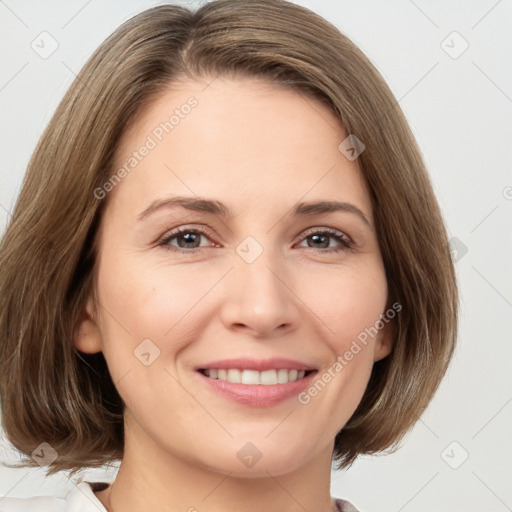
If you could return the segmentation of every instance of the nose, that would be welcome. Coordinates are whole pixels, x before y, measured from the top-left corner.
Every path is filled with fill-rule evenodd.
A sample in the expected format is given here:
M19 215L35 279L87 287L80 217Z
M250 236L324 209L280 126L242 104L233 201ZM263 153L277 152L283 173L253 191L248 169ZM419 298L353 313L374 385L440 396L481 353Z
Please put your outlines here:
M292 274L286 268L285 264L276 257L272 257L268 251L264 251L255 261L249 263L236 256L233 269L226 277L223 303L221 307L221 319L226 328L243 332L257 338L270 338L280 336L291 331L297 327L300 313L300 302L298 298L293 292Z

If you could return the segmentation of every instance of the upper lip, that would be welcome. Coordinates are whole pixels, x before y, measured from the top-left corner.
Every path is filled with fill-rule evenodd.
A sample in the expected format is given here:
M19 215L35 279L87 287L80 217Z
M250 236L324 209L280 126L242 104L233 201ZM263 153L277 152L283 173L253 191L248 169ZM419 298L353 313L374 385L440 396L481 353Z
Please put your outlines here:
M237 369L242 370L247 369L261 371L273 369L303 370L307 371L316 369L312 367L312 366L302 362L286 358L255 359L251 358L238 358L234 359L227 359L210 362L196 367L196 370L215 369Z

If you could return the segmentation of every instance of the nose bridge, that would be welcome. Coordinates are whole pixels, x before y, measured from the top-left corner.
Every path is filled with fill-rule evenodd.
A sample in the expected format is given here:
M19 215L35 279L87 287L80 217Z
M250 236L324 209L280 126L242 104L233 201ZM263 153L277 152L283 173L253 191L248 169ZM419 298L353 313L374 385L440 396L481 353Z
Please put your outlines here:
M261 335L268 335L275 329L282 325L293 324L297 318L293 295L286 284L285 264L278 251L263 246L248 236L236 249L233 272L230 272L226 301L223 307L223 320L230 325L244 325Z
M237 272L237 276L242 286L246 287L246 291L251 292L251 296L257 299L262 297L267 299L266 303L272 300L280 299L284 299L282 278L280 279L279 273L282 272L282 266L276 257L276 251L265 250L262 254L257 257L254 261L248 262L242 258L236 263Z

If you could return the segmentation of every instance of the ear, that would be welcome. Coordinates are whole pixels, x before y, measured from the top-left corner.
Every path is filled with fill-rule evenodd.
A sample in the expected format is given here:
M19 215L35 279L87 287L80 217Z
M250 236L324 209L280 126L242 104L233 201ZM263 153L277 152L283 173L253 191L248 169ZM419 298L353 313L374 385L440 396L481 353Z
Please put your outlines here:
M389 355L392 349L395 336L396 328L394 319L388 319L387 323L383 320L385 325L380 331L377 336L374 348L374 362L384 358Z
M102 343L101 332L95 318L94 298L90 295L87 300L85 307L81 312L78 318L75 326L74 339L74 343L77 349L85 353L96 353L102 351Z

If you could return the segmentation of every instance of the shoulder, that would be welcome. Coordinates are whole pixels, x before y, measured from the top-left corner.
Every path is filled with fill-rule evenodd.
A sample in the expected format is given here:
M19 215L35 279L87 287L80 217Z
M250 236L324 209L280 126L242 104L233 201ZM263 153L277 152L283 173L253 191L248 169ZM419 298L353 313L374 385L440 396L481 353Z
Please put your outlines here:
M107 512L94 493L94 490L99 490L99 483L90 483L81 481L63 498L59 498L51 496L37 496L29 498L0 498L0 512L100 512Z
M333 498L333 500L339 512L362 512L353 505L353 504L346 500L338 498Z

